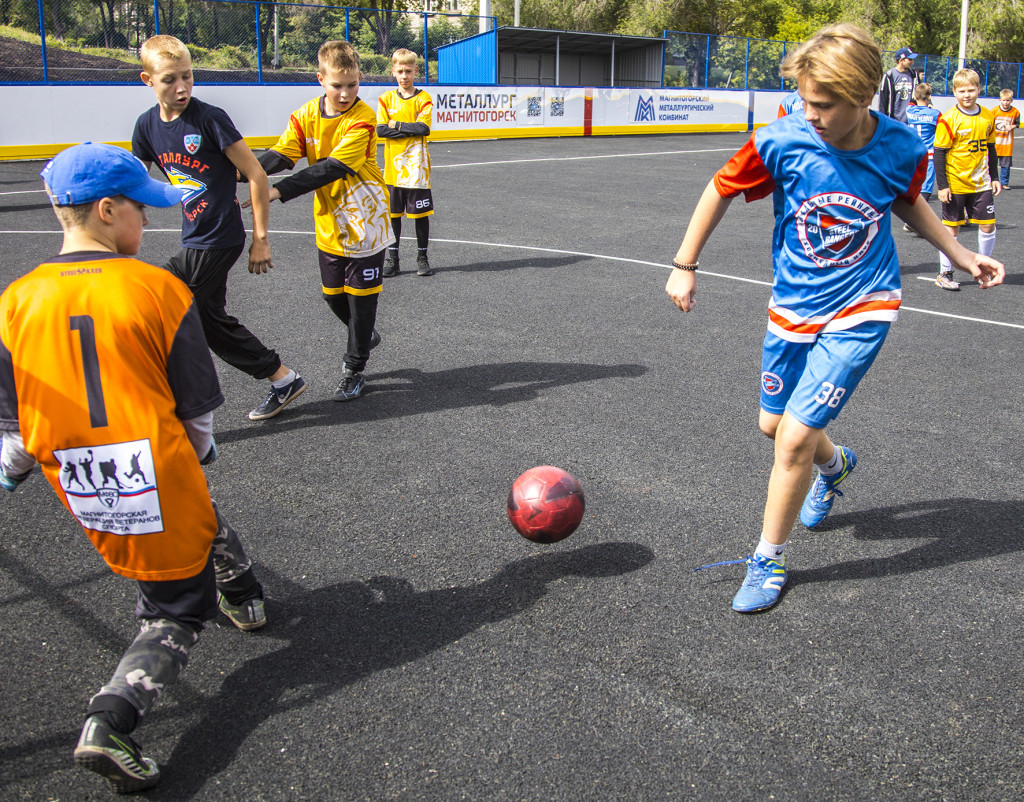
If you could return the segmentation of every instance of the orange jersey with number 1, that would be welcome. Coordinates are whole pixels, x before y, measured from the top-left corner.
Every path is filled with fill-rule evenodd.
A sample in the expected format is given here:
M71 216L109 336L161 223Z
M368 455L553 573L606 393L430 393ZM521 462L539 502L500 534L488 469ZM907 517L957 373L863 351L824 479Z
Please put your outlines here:
M195 315L188 287L167 272L127 257L75 254L43 265L11 284L0 299L0 424L5 429L19 428L27 451L39 462L47 479L114 572L131 578L150 581L184 579L195 575L205 567L217 525L204 474L181 421L204 414L223 401L214 371L212 384L196 349L207 345L195 343L194 326L182 326L187 314ZM187 375L187 366L200 365L196 375ZM187 389L191 378L200 389Z

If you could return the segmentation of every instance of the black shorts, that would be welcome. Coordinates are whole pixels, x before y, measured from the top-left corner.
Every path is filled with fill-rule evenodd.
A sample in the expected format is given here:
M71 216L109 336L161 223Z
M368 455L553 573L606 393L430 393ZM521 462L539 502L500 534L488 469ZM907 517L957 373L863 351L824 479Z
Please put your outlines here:
M217 615L218 603L213 554L211 549L206 565L200 573L187 579L160 581L138 581L138 595L135 614L138 619L168 618L197 631L203 631L205 621L212 619Z
M404 188L388 185L390 197L390 211L391 217L400 217L404 215L411 219L434 214L431 189Z
M355 295L368 295L381 292L382 284L382 267L386 254L384 250L370 256L354 258L341 256L318 250L319 264L324 295L335 295L345 292Z
M942 220L947 226L954 227L961 225L966 222L983 225L996 223L992 190L985 190L980 192L964 194L952 194L950 202L942 202Z

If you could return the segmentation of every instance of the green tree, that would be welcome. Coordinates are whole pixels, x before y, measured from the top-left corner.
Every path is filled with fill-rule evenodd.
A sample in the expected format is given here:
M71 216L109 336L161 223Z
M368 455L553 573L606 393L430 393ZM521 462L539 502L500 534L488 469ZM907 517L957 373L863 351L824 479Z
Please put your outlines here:
M557 30L610 33L614 32L624 17L630 3L626 0L520 0L520 26L527 27ZM493 0L491 7L492 14L496 17L500 26L511 26L514 22L514 0Z

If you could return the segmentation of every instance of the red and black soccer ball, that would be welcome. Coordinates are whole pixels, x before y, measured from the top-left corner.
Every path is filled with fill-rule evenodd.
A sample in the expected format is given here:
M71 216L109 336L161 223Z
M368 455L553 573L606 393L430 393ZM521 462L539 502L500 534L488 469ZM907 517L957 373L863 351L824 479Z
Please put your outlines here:
M585 502L583 491L576 479L565 470L544 464L527 470L516 479L508 495L507 506L508 517L514 528L523 536L538 543L554 543L566 538L578 527L584 514Z

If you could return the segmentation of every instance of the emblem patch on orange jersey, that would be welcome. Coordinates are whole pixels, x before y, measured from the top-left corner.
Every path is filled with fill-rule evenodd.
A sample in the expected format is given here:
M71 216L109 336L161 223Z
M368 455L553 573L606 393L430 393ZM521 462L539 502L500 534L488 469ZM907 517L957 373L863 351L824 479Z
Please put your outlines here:
M83 526L89 529L121 535L147 534L164 531L151 448L148 439L128 442L58 450L53 452L61 465L59 480L71 511Z

